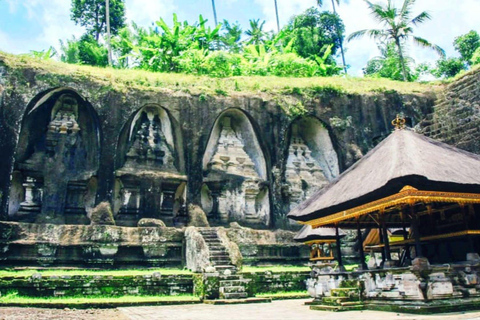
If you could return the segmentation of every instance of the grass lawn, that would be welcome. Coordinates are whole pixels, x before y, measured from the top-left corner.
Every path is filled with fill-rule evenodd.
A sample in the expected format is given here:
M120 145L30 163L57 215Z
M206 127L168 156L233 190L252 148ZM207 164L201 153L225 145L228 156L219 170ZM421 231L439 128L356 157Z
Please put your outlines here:
M264 293L260 293L256 294L256 297L264 297L279 298L283 298L296 297L301 296L301 297L305 296L309 296L307 292L308 291L290 291L284 292L286 291L281 291L279 292L273 292L269 293L269 292Z
M129 295L116 297L104 296L89 296L67 297L41 297L21 296L15 293L11 293L0 297L0 304L23 304L27 305L32 304L66 304L70 305L81 304L106 304L111 303L118 304L158 302L178 302L199 301L198 297L191 295L160 296L149 296Z
M137 269L103 270L74 269L23 269L19 270L11 269L0 269L0 277L29 277L36 273L39 273L43 276L60 276L67 275L72 276L76 275L87 276L91 275L93 276L98 275L105 276L103 275L118 276L129 276L146 275L158 272L163 275L188 275L193 273L191 271L184 269L158 268L153 268L151 269Z
M167 89L194 94L221 95L228 95L236 92L241 93L300 94L304 93L317 94L327 91L335 91L344 93L395 92L404 94L415 93L424 93L430 91L436 91L444 86L439 82L429 83L407 82L394 81L387 79L354 77L346 76L298 78L267 76L249 76L222 78L216 78L175 73L157 73L140 70L103 68L62 63L51 60L45 61L22 55L14 55L0 52L0 66L2 62L13 69L33 69L39 74L54 75L59 79L74 81L91 81L120 90L126 90L132 88L137 88L151 90L162 90Z
M268 271L275 272L296 272L311 271L311 268L307 266L267 266L263 267L249 266L245 266L242 268L242 272L264 272Z

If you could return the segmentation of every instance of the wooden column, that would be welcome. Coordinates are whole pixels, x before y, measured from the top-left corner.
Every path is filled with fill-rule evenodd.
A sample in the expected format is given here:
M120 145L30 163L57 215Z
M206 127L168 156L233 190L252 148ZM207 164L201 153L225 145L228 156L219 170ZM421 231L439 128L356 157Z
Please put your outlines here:
M385 260L389 262L391 262L391 252L389 243L388 232L386 226L385 218L384 214L382 214L381 219L382 231L384 243Z
M384 243L384 239L382 229L380 225L378 228L378 229L380 245L383 245ZM385 252L385 251L382 247L381 252L382 260L381 265L383 265L386 259Z
M413 205L411 205L410 208L412 219L412 230L414 235L415 245L416 254L416 258L423 257L423 253L421 243L419 231L418 222L418 218L415 212Z
M360 225L359 218L357 218L357 239L359 246L359 250L361 262L360 266L362 270L369 270L365 261L365 257L363 245L363 239L361 230Z
M336 237L336 241L337 259L340 271L345 271L345 269L343 265L341 249L341 240L340 238L338 224L335 225Z
M475 251L475 249L472 237L467 234L465 237L466 237L467 243L467 253L474 253ZM467 212L465 209L465 206L462 204L460 204L462 211L464 222L464 224L465 230L469 230L469 223L468 219L469 219Z
M408 233L406 229L405 215L402 208L401 214L400 212L401 217L403 234L403 238L404 240L408 240ZM405 260L409 259L407 260L409 261L411 260L410 251L410 247L408 243L406 243L404 247L405 255Z

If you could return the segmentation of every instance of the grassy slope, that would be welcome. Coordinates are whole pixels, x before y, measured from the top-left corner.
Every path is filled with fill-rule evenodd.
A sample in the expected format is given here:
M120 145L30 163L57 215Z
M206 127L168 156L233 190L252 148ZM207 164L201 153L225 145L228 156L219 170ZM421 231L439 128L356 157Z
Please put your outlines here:
M167 89L195 94L208 94L227 95L235 92L248 93L262 93L279 94L300 93L304 91L320 91L324 88L337 90L347 93L363 93L393 91L405 94L414 93L422 93L438 90L442 86L437 84L408 83L393 81L386 79L382 79L347 77L284 78L271 76L267 77L255 76L246 77L214 78L182 74L168 73L156 73L139 70L120 70L109 68L101 68L67 64L54 61L44 61L25 56L12 55L0 52L0 65L4 64L15 69L23 69L30 68L34 69L40 74L53 74L75 81L91 80L120 90L128 88L133 88L153 90L162 90Z

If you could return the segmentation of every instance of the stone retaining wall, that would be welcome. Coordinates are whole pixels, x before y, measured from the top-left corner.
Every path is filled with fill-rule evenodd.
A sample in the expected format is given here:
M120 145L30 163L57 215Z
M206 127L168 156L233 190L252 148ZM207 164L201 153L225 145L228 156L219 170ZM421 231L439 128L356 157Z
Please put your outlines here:
M426 119L419 124L418 129L424 134L432 138L474 153L480 154L480 68L467 74L458 80L449 85L437 100L432 113L427 116Z
M84 276L75 275L49 276L45 277L38 273L28 277L6 277L0 278L0 294L4 295L9 292L16 291L18 294L28 296L85 296L104 295L111 296L134 295L169 295L192 294L193 290L193 280L192 275L162 275L159 273L148 274L139 276L110 276L106 275Z

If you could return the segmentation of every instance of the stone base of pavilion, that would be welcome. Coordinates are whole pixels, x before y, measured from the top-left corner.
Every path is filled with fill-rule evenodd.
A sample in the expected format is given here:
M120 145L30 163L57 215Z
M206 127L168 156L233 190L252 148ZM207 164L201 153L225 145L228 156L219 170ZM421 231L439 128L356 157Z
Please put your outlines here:
M318 264L312 266L311 278L307 282L307 289L314 300L308 303L313 310L321 310L342 311L368 309L397 312L418 313L433 313L472 310L480 310L480 261L477 254L468 254L469 261L439 265L430 265L425 258L414 259L410 267L368 270L343 272L325 265Z

